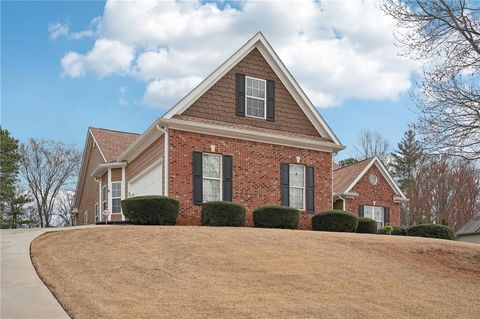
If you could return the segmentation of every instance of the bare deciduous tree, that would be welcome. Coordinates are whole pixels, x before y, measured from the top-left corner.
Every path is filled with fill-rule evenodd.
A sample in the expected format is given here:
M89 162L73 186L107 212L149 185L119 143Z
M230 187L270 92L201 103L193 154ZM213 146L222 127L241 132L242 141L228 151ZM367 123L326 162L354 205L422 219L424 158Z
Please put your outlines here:
M409 185L406 196L410 198L408 214L405 218L406 224L413 224L419 221L431 223L440 223L444 218L453 229L457 229L471 219L480 209L480 177L477 168L472 164L464 160L449 159L445 156L437 156L428 158L421 163L415 177L415 182Z
M418 89L413 94L414 100L420 112L419 119L415 127L424 138L424 148L432 154L447 154L461 157L468 160L480 160L480 90L479 86L480 54L480 9L478 2L463 0L382 0L382 8L386 13L394 18L399 28L397 38L404 54L412 58L425 61L425 65L418 81Z
M66 190L59 193L55 207L55 211L54 215L58 217L60 225L65 227L74 226L74 216L73 212L74 200L75 192L68 190Z
M377 156L385 163L390 154L389 150L390 146L388 140L382 136L379 132L373 132L367 129L363 129L358 137L357 144L355 147L357 154L357 158L360 160L368 158L373 156Z
M27 183L32 197L33 197L40 222L41 227L51 227L52 219L54 212L54 206L58 195L61 190L73 182L74 178L77 174L79 167L81 156L80 152L72 146L68 146L60 142L49 141L30 139L28 143L22 144L20 148L21 162L20 172Z

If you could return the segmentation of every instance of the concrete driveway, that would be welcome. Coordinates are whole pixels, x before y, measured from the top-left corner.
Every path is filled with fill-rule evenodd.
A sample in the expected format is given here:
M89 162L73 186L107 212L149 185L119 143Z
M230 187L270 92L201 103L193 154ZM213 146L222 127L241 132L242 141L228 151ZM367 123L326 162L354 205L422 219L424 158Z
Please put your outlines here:
M1 301L0 318L4 319L17 318L36 318L43 319L70 318L40 279L37 274L31 262L30 255L30 244L33 239L46 232L60 230L51 228L49 229L32 229L0 230L1 244Z

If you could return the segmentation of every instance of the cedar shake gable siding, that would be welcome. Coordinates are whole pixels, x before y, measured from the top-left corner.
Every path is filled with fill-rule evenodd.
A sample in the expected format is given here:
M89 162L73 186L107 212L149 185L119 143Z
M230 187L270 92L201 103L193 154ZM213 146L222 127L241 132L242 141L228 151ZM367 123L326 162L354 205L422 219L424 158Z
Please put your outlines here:
M255 48L226 74L182 113L182 115L207 119L228 123L246 125L283 132L288 132L314 136L320 136L318 132L307 117L259 51ZM265 80L273 80L275 83L275 118L273 122L262 119L238 116L236 113L236 100L237 96L236 87L236 74L238 73Z

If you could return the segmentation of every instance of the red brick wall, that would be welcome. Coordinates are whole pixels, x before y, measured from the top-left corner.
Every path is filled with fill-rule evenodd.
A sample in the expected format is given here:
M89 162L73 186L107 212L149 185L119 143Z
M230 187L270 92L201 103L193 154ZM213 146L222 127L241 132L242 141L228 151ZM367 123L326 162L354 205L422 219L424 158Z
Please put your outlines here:
M224 155L232 155L233 163L233 201L240 203L247 208L247 226L253 226L252 211L257 207L269 204L280 205L280 162L296 164L296 155L301 157L300 164L314 166L316 183L315 212L326 210L332 208L331 168L332 162L330 153L254 142L169 129L169 196L179 199L181 206L181 210L177 223L181 225L199 225L201 206L193 205L192 192L192 151L211 152L210 145L216 145L216 153ZM311 214L301 213L300 229L311 229Z
M346 210L354 213L358 216L358 206L362 205L381 206L390 208L390 223L396 226L400 226L400 204L393 201L395 194L390 186L377 167L373 165L357 184L353 187L352 191L359 194L358 198L351 199L347 199ZM378 183L375 185L371 185L369 181L369 174L375 174L378 178Z

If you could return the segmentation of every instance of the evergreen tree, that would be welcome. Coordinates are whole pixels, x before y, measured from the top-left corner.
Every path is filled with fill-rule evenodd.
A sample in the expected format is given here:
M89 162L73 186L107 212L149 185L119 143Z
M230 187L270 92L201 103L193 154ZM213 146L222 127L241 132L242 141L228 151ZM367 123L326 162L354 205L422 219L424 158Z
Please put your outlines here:
M401 189L405 191L412 182L414 181L415 171L422 158L423 149L420 143L416 138L416 133L412 130L407 130L404 135L401 141L397 144L398 150L392 153L392 163L390 164L390 168L393 175L397 180Z
M359 162L360 161L352 157L348 158L347 158L339 161L338 164L339 166L344 167L349 165L354 164Z
M14 139L11 135L9 131L0 127L0 208L1 212L0 223L0 228L15 228L24 222L23 215L24 214L23 205L30 201L25 195L19 194L17 188L20 160L18 140Z

